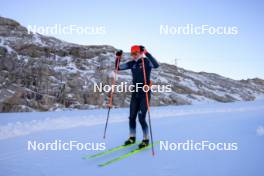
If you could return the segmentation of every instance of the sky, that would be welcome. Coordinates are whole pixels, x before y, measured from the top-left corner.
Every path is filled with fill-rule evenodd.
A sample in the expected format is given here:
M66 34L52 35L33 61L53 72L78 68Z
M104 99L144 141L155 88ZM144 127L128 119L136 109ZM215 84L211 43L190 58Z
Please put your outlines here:
M69 42L87 45L99 45L104 44L111 45L118 49L129 51L131 46L137 44L144 45L150 53L157 58L159 62L174 64L189 70L211 72L235 79L244 79L258 77L264 79L264 47L263 43L264 39L263 31L264 25L264 2L260 0L243 1L235 0L217 0L213 1L209 0L158 0L154 1L146 0L121 1L115 0L76 0L72 1L54 0L39 1L33 0L10 0L1 2L0 15L1 16L13 19L25 26L31 25L42 26L53 26L56 24L67 26L71 25L96 27L100 26L104 27L105 33L97 35L80 35L76 33L66 35L60 34L54 34L50 35ZM167 26L172 28L189 25L188 24L195 26L207 25L213 27L236 27L238 31L236 35L210 35L207 33L199 35L170 34L166 35L160 33L160 25Z

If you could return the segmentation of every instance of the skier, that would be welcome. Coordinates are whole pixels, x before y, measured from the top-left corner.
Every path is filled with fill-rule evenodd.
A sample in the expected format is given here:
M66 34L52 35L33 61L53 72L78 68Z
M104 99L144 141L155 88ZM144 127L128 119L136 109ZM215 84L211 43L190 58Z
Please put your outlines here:
M146 102L146 93L143 89L144 83L143 60L146 74L146 82L149 87L151 83L150 78L152 68L158 68L159 65L155 58L146 50L144 46L135 45L131 47L131 52L132 60L129 61L123 64L119 64L118 70L124 70L131 69L132 75L132 80L134 87L134 92L133 90L130 103L129 126L129 138L125 141L124 145L128 145L132 144L136 142L136 119L138 115L140 124L142 128L143 134L143 139L139 146L140 149L149 145L149 138L148 125L146 121L146 115L148 108ZM116 54L120 59L123 51L119 50ZM148 91L148 99L150 100L151 91ZM118 62L116 58L116 68Z

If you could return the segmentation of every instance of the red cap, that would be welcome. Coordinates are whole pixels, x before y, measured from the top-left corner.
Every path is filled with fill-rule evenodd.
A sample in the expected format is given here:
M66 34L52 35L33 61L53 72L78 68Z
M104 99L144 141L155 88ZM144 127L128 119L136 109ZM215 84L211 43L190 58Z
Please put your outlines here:
M131 48L131 53L138 52L140 52L140 46L136 45L133 45Z

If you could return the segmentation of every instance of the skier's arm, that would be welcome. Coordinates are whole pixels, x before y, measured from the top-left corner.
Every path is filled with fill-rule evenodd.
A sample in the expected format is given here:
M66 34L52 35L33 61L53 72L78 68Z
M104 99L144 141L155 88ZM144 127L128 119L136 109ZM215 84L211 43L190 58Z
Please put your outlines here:
M131 61L128 61L128 62L121 64L119 64L118 70L126 70L131 68ZM116 62L115 67L116 65L115 69L117 66L117 59Z
M158 68L159 66L159 64L155 58L146 50L144 46L140 46L140 49L142 53L144 53L147 58L148 58L149 62L149 66L152 68Z
M122 50L118 50L116 53L115 68L115 69L119 70L123 70L130 69L131 66L129 65L131 65L130 62L124 63L125 64L120 64L123 52Z
M159 63L157 61L150 53L146 52L145 54L147 58L148 58L150 62L148 63L150 63L150 67L154 68L158 68L159 67Z

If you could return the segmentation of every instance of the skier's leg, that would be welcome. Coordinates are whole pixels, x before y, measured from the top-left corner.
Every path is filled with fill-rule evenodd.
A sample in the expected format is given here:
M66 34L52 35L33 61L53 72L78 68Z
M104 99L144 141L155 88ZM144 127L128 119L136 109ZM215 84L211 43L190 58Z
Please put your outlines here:
M134 93L132 93L132 95L130 104L130 108L129 125L129 134L130 132L128 140L125 141L124 145L129 145L135 143L136 139L136 119L139 106L137 95Z
M148 124L147 125L146 119L146 115L148 108L146 102L146 95L144 92L144 95L143 93L141 97L140 95L140 105L138 114L139 116L139 121L141 125L143 133L143 139L147 139L148 141L149 137ZM150 93L149 91L148 96L149 102L150 100Z
M130 105L130 110L129 123L130 137L136 137L136 119L140 104L139 99L136 93L132 93L132 95Z

